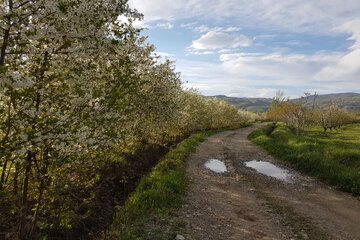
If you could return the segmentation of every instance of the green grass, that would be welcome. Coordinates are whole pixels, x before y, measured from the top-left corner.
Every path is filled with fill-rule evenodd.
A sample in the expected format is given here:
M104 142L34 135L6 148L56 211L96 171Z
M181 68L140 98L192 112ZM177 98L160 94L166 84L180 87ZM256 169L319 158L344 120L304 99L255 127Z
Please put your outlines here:
M249 135L249 139L266 150L272 155L289 162L296 168L304 172L316 177L325 182L355 195L360 195L360 124L350 124L340 129L325 133L321 129L316 127L308 129L299 136L282 124L275 125L270 124L262 128L258 129Z
M172 216L181 205L185 191L186 185L185 175L186 171L186 161L190 154L194 152L199 143L203 141L209 136L216 132L207 132L193 135L179 144L172 150L156 165L148 176L143 177L134 193L130 197L124 206L118 209L110 231L112 239L175 239L176 230L181 224L177 222L173 222L175 218Z

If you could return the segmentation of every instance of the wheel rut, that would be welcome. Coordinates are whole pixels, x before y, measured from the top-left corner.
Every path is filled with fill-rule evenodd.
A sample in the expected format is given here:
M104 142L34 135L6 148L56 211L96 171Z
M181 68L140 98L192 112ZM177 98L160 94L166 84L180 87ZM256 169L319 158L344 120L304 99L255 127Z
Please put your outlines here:
M181 221L186 222L185 239L212 239L216 240L225 239L325 239L360 239L360 200L342 192L337 191L321 183L292 169L284 163L271 157L265 152L247 139L248 134L262 125L255 125L247 128L224 132L214 135L201 144L189 160L187 171L189 186L185 202L179 213ZM294 179L291 183L278 180L259 173L253 169L246 167L245 163L252 160L259 160L269 162L286 169L291 173ZM223 173L216 173L204 165L210 159L216 159L225 163L227 171Z

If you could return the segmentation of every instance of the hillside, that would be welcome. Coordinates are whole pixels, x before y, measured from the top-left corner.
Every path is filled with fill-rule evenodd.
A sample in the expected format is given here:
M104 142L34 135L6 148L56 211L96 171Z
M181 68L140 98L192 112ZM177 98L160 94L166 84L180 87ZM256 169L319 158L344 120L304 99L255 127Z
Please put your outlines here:
M352 111L360 111L360 93L334 93L332 94L318 95L315 100L317 105L321 108L326 108L332 104L336 104L341 108ZM272 100L271 98L245 98L229 97L222 95L216 95L215 98L219 99L224 100L237 107L240 109L244 109L249 111L260 112L266 112L270 105ZM310 96L307 102L309 106L313 104L314 100L314 96ZM298 98L290 101L296 102L300 102L302 98Z
M246 98L228 97L224 95L215 95L217 96L212 96L220 100L224 100L235 106L240 109L244 109L249 111L258 112L266 112L271 103L272 99L270 98Z
M356 93L337 93L339 94L334 94L318 95L315 100L316 101L316 105L320 107L321 108L325 108L332 104L337 104L340 108L352 111L360 111L360 94ZM314 100L314 96L310 96L308 100L308 105L312 105ZM296 102L300 102L302 100L300 99L295 99L292 101Z

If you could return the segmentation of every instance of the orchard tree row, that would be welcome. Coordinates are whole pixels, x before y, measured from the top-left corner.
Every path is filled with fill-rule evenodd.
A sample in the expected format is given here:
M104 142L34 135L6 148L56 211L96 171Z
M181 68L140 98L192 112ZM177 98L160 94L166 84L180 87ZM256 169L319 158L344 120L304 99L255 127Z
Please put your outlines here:
M78 198L79 206L74 205L72 188L83 191L96 183L100 177L99 170L122 154L136 152L145 145L165 145L197 131L237 126L251 120L251 115L240 111L226 103L212 99L206 100L194 91L184 89L171 61L160 59L154 52L154 47L146 43L146 38L140 36L140 30L133 27L132 22L141 19L142 15L129 7L126 0L0 0L0 198L0 234L6 233L8 238L31 239L41 231L56 228L72 228L75 222L81 222L75 208L81 211L81 201L92 201L92 194Z
M335 103L324 109L318 108L316 104L316 94L312 97L312 101L310 104L309 100L311 95L309 93L305 93L305 96L301 98L300 102L293 102L289 101L289 98L285 98L282 92L278 92L276 96L273 99L272 105L266 115L266 118L273 121L280 121L285 123L292 128L296 130L297 134L306 127L313 126L319 126L323 128L326 133L327 130L331 130L339 128L344 125L356 121L356 116L355 114L339 108Z

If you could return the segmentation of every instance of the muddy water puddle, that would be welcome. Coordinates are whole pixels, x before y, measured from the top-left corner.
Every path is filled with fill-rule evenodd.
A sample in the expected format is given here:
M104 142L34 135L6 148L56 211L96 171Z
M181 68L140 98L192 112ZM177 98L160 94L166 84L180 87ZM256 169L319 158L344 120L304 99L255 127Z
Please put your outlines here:
M279 180L284 181L289 183L293 182L293 175L289 173L289 171L282 168L278 167L273 164L269 162L254 160L245 163L246 166L250 168L254 169L258 172L267 176L275 178Z
M211 159L209 160L205 163L205 167L209 169L214 172L219 173L223 173L227 171L226 165L221 161L217 159Z

